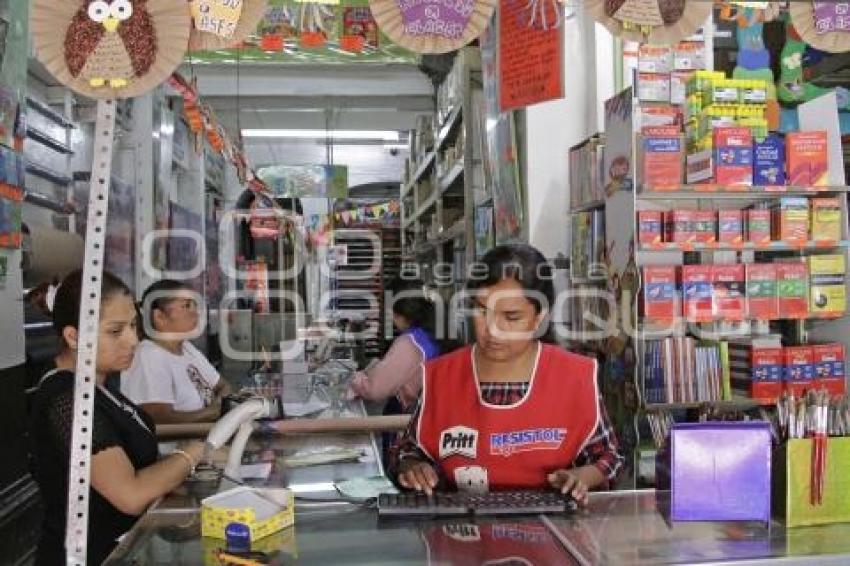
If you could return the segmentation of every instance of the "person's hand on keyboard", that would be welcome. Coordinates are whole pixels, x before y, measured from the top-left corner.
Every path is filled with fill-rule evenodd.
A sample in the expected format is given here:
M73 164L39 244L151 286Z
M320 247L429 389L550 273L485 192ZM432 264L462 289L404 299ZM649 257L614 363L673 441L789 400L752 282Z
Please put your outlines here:
M582 479L577 470L571 470L561 469L549 474L547 478L551 486L563 494L569 494L580 506L586 506L588 501L588 489L587 485Z
M400 485L406 488L416 490L424 493L430 496L437 485L439 480L436 470L432 464L413 458L407 458L399 463L399 471L398 480Z

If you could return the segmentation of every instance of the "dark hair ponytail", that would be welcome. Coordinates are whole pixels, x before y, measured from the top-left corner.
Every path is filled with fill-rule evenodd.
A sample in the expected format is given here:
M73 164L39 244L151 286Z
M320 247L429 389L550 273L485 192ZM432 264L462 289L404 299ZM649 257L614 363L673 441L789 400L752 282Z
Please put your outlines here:
M486 253L472 268L468 280L467 289L476 290L492 286L504 280L511 279L517 282L527 294L527 298L534 306L538 314L545 309L550 312L554 306L554 295L553 272L550 264L539 250L527 244L509 244L495 247ZM554 336L551 320L546 320L546 332L541 336L541 340L548 343L554 343Z
M62 337L63 330L67 327L79 328L79 318L83 288L83 275L81 269L67 275L57 290L52 311L53 325L60 337ZM132 293L125 283L118 277L108 272L104 271L101 276L101 303L117 295L124 295L132 297ZM65 345L64 338L62 338L63 346Z
M434 306L425 293L423 282L416 278L406 278L399 276L389 286L392 296L392 312L405 318L412 327L421 327L433 335L435 322ZM402 295L398 299L396 295Z

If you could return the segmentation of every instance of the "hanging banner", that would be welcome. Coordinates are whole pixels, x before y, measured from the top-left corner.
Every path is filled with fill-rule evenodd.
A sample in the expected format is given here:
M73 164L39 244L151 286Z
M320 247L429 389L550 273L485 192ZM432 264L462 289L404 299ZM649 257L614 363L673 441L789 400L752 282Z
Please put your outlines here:
M279 166L260 167L256 173L260 180L264 182L276 197L287 197L294 198L307 197L330 198L346 198L348 193L348 170L346 166L327 165Z
M524 0L501 0L499 7L499 58L498 62L500 90L499 106L502 112L524 107L545 101L562 98L564 94L563 69L563 26L551 27L533 25Z

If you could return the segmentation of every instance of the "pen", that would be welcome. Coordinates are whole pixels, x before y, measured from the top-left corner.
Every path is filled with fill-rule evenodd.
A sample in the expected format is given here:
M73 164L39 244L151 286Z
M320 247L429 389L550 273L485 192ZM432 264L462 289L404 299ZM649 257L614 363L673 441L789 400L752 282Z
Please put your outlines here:
M219 561L237 566L263 566L263 563L251 559L243 558L238 556L232 555L222 551L219 551L217 556Z

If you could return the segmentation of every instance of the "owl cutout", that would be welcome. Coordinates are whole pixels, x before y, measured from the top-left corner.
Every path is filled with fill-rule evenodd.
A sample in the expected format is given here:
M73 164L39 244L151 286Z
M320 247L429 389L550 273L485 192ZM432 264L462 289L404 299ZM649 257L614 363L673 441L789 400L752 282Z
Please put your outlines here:
M32 35L38 58L59 81L78 93L96 99L133 97L151 90L166 80L182 61L188 45L191 23L188 3L170 0L33 0L31 16Z
M585 7L593 19L604 26L614 35L630 41L637 41L642 43L668 45L676 43L694 34L706 21L712 12L713 2L688 0L585 0Z

